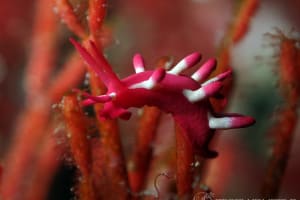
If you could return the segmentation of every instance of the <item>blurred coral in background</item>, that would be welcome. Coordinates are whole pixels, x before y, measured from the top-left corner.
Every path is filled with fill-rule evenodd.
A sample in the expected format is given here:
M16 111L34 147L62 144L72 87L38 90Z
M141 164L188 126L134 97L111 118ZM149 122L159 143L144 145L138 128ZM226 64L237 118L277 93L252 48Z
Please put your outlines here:
M1 3L0 34L0 112L0 200L81 199L183 199L218 198L300 198L299 185L299 127L298 113L300 89L299 14L300 1L294 0L283 1L257 0L142 0L119 1L115 0L42 0L38 1L10 0ZM193 146L189 143L180 124L175 123L170 115L161 111L157 107L129 108L132 115L129 121L118 119L104 119L99 115L105 108L101 103L91 107L82 107L83 96L95 101L85 91L97 96L105 94L107 89L96 72L87 66L87 54L82 58L69 41L70 37L75 39L97 60L102 54L119 78L126 77L133 73L132 58L136 53L141 53L145 59L145 69L164 74L158 69L170 67L179 62L181 58L193 52L201 52L204 60L216 57L218 64L211 78L232 68L233 77L224 80L221 94L209 99L209 104L216 113L242 113L256 118L256 124L246 129L220 130L207 136L204 146L217 151L218 157L211 159L195 154ZM100 52L98 56L90 45L91 40ZM184 73L187 77L195 71L187 69Z

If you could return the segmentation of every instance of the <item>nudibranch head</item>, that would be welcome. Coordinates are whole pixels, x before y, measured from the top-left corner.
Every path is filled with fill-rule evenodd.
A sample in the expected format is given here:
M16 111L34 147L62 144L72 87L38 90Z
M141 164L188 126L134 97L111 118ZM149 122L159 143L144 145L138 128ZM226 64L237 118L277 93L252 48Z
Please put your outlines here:
M185 70L194 66L200 61L201 57L200 53L193 53L185 57L170 69L158 68L154 70L146 70L143 58L140 54L136 54L133 59L134 74L120 80L116 75L100 51L96 48L95 44L91 41L89 51L75 41L70 39L88 65L99 77L103 82L107 88L107 93L99 96L94 96L84 92L81 93L85 98L81 104L85 106L92 105L96 103L103 103L103 110L98 114L102 117L111 119L119 117L125 119L129 119L130 115L128 108L133 107L141 107L146 105L155 106L167 113L171 113L177 123L181 126L197 154L207 157L216 157L216 152L208 150L208 145L215 129L226 129L246 127L253 124L255 121L252 117L244 116L237 114L216 114L213 110L208 98L220 96L219 93L222 86L222 81L233 74L230 70L209 79L208 78L212 72L216 67L216 59L210 59L206 62L190 76L182 74Z

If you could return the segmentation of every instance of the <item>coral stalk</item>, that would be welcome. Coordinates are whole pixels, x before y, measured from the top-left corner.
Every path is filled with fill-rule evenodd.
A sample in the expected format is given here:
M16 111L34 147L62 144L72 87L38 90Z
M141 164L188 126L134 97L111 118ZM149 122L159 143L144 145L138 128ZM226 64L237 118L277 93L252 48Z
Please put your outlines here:
M47 94L51 100L51 102L59 102L59 101L63 95L73 87L79 83L83 80L84 74L86 71L79 55L74 52L69 56L69 57L64 65L63 64L62 69L51 81L51 82L48 87Z
M190 142L186 136L185 130L183 129L178 125L176 125L176 161L177 159L176 168L177 166L176 173L177 193L180 200L184 200L191 199L193 190L192 188L193 176L193 170L194 154L192 146Z
M48 192L55 174L61 163L60 156L63 149L57 145L56 140L50 133L53 131L51 127L48 134L44 139L43 144L40 149L38 155L37 161L32 172L31 176L30 181L27 185L26 191L23 195L22 199L27 200L42 200L47 199Z
M236 13L232 20L232 23L225 34L222 42L219 48L218 53L218 67L215 72L215 74L224 72L230 69L231 61L231 51L232 47L240 41L247 33L250 27L251 23L250 23L258 8L260 3L258 0L245 0L241 1L236 1L237 7ZM223 82L223 87L221 93L224 98L220 99L210 99L213 107L216 112L222 112L225 110L227 103L227 98L229 97L233 87L233 78L229 78ZM212 166L217 162L213 162L208 166L207 177L210 176L210 167L214 168L220 166ZM197 170L197 176L200 176L201 170ZM212 139L216 141L218 138L211 136L211 140ZM206 161L201 161L204 162L200 165L204 166ZM221 180L225 183L227 180ZM206 180L202 180L203 182L207 182ZM201 168L204 169L204 167Z
M32 45L31 52L27 68L25 81L26 86L25 90L27 98L25 104L25 108L16 125L15 137L7 155L4 169L5 173L1 179L6 180L1 183L1 199L7 200L31 198L33 194L30 191L26 194L26 185L30 184L37 185L40 179L34 174L39 173L43 174L47 168L37 168L47 162L49 166L53 166L52 170L48 170L44 180L44 186L51 183L45 181L51 181L49 177L52 177L55 172L55 166L59 162L55 156L49 156L46 160L38 155L39 150L44 151L49 155L53 153L47 148L48 143L41 142L47 138L45 133L50 117L51 104L59 98L57 95L59 95L68 88L73 87L74 81L67 82L66 88L62 88L54 83L49 87L50 78L54 69L53 67L56 56L56 47L58 22L53 12L52 0L42 0L37 2L32 37ZM39 194L36 194L36 198L46 195L45 188L40 187ZM64 78L60 77L66 81L71 74L63 74ZM72 73L77 74L77 70L73 69ZM21 198L22 193L27 196ZM46 131L47 135L50 133ZM47 176L49 179L45 180Z
M243 0L245 1L240 1L237 6L238 8L234 17L233 18L232 23L227 32L224 36L222 43L218 52L218 67L215 72L215 74L221 73L228 70L230 68L231 60L231 49L233 45L238 43L247 33L248 29L249 31L250 23L252 18L256 12L259 6L259 1L257 0ZM229 92L232 84L232 80L224 83L225 85L225 95L226 97ZM218 111L222 111L222 107L221 110L218 109Z
M106 0L89 0L89 29L91 34L94 39L101 37L101 32L105 15L106 15L106 10L107 4Z
M22 187L26 178L24 177L30 169L37 145L43 137L43 131L45 128L49 118L50 104L46 98L40 95L46 87L46 84L49 79L55 53L55 47L54 42L56 38L56 20L51 9L48 8L53 6L52 5L50 0L42 0L37 3L36 10L36 16L34 24L34 29L32 37L32 50L27 68L26 79L26 84L27 104L31 103L30 106L26 105L27 107L19 121L18 124L15 136L16 137L7 159L5 170L5 176L3 177L6 181L2 183L2 191L3 199L14 199L24 191Z
M78 37L83 38L87 37L87 33L83 25L76 15L72 6L69 1L70 0L55 0L56 8L60 17L63 21L73 33L77 35Z
M298 116L296 110L292 107L284 107L280 112L281 117L274 127L272 127L272 132L276 134L272 155L269 161L264 179L263 185L261 190L261 194L263 198L277 198L279 194L280 188L288 162L293 137L297 121Z
M109 196L118 194L119 198L126 199L129 193L128 190L129 189L126 170L126 166L124 161L117 122L114 120L102 120L99 118L97 119L102 121L98 123L98 128L101 136L100 139L94 139L100 141L93 141L93 145L92 149L93 159L92 173L94 174L94 181L96 193L96 198L109 198ZM97 1L95 0L90 0L89 3L87 21L89 32L88 37L92 38L97 41L97 46L102 48L107 41L102 37L102 28L105 14L106 14L106 0ZM68 27L80 37L83 41L87 38L83 30L83 25L73 11L72 5L66 0L62 1L56 1L61 18L64 19ZM90 84L92 93L96 95L104 93L104 87L102 82L106 79L106 75L110 75L104 69L105 74L102 81L95 77L94 72L89 69L90 77ZM103 107L99 104L94 107L96 113L100 113ZM106 61L100 64L104 67L108 65L108 64ZM99 58L102 54L94 51ZM98 154L102 157L98 160L98 156L93 156ZM92 52L95 47L91 46ZM98 63L104 60L97 60Z
M235 23L232 34L232 39L233 43L236 43L240 41L248 31L249 29L250 22L258 7L259 3L259 1L257 0L242 0L239 10L235 19L236 20Z
M133 155L129 163L128 171L131 190L134 192L139 192L145 184L145 180L149 166L151 158L152 150L152 143L156 134L158 124L161 112L158 108L154 107L145 106L143 109L143 114L139 122L139 127L137 135L137 144L135 147Z
M96 169L95 175L100 175L98 178L103 180L98 180L97 189L102 191L98 193L104 198L113 198L117 193L119 198L124 199L128 199L130 194L129 191L129 186L125 161L121 144L118 124L116 120L110 119L105 119L105 120L98 115L103 109L103 105L99 104L94 106L95 113L97 113L98 124L98 128L100 135L99 144L94 147L94 153L97 153L102 156L101 160L94 165L94 169L100 167L100 171ZM89 0L89 17L88 26L89 24L90 37L97 41L96 44L91 45L91 51L93 52L93 56L100 58L95 61L102 66L105 75L101 81L98 77L97 70L96 71L89 69L91 90L93 95L100 95L106 92L105 84L107 84L106 80L112 76L111 84L113 85L116 77L111 73L111 68L108 63L104 58L101 52L96 51L97 46L101 48L105 45L102 40L102 35L103 23L106 12L106 0Z
M32 166L37 147L41 140L42 140L44 131L47 125L49 118L50 104L46 103L41 99L41 102L33 104L30 108L27 108L19 120L18 125L16 132L17 135L8 155L4 170L3 179L1 187L1 194L3 200L9 200L20 199L21 194L25 193L25 188L22 186L26 185L26 175L28 175Z
M234 17L232 23L224 37L218 53L218 67L215 72L215 74L221 73L226 71L230 69L231 61L231 49L233 45L238 43L247 33L249 29L251 20L256 12L259 5L259 0L246 0L238 2L238 8ZM228 79L230 80L225 81L223 91L224 96L228 96L232 87L232 79ZM220 112L224 110L224 106L219 103L214 103L215 109Z
M100 174L103 174L97 178L101 184L95 189L101 191L103 197L112 197L116 194L123 199L127 199L129 196L128 188L129 189L125 160L124 160L118 125L116 120L103 120L97 115L98 121L98 128L100 133L100 137L99 142L100 147L95 149L99 150L98 154L102 156L101 160L104 162L97 162L101 165L93 166L99 168L97 171L101 170ZM105 90L103 83L93 71L90 71L90 82L92 94L96 95L103 94ZM95 112L98 113L102 111L103 105L97 103L94 107Z
M58 27L57 20L53 12L50 8L53 7L51 0L41 0L36 4L35 13L36 17L35 18L32 36L31 41L31 49L28 64L26 70L25 83L25 87L28 101L31 101L45 90L47 86L47 84L51 77L52 68L56 57L56 43L58 35L57 28Z
M128 172L131 190L134 192L140 192L143 186L145 186L146 181L145 180L148 174L148 171L150 164L152 156L153 144L156 134L158 126L160 120L161 112L158 108L149 106L145 106L141 117L139 121L139 126L137 134L136 144L134 148L132 157L128 165ZM138 73L144 71L144 61L140 54L136 54L135 58L133 59L135 70ZM170 63L170 57L163 57L157 61L157 68L167 68Z
M88 136L86 124L85 122L86 120L85 116L77 100L77 96L65 96L62 101L62 109L65 121L67 128L67 136L69 141L70 147L71 152L77 167L80 172L80 177L77 179L79 180L78 185L78 190L79 198L83 200L91 200L95 199L95 193L92 181L91 166L92 161L91 156L90 144L88 140Z
M261 192L262 197L267 198L277 198L279 193L280 187L289 158L292 142L298 118L297 109L299 105L300 94L299 69L300 51L296 46L297 40L286 37L281 31L277 30L279 35L272 35L270 36L280 40L279 70L278 68L279 76L279 81L281 92L285 100L285 104L278 114L279 118L277 122L271 130L272 133L276 134L272 155L268 164Z

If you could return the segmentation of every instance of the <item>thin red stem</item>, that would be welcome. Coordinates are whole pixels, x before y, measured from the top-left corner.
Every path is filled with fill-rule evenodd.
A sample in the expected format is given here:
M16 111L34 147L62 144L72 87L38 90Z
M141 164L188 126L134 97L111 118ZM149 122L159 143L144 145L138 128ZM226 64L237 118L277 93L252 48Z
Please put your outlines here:
M37 151L38 144L40 143L43 137L43 134L48 122L49 118L50 108L50 104L41 99L39 103L34 104L29 108L27 108L19 120L16 132L15 131L16 137L13 142L13 144L7 156L3 177L1 188L2 200L9 200L20 199L20 195L26 192L24 190L24 183L26 186L26 176L29 172L32 166L32 162Z
M98 168L100 167L102 171L101 174L106 177L98 177L98 179L102 179L102 184L95 189L99 192L99 195L107 198L111 197L115 197L116 193L120 199L125 199L129 198L129 187L125 162L121 143L120 139L120 135L118 125L116 120L103 120L99 118L99 115L97 115L98 119L98 127L100 134L100 148L96 148L101 151L97 153L103 156L102 158L103 162L100 162L101 166L94 166ZM102 82L99 79L97 75L90 71L90 80L91 90L93 95L98 95L103 94L106 89ZM97 103L94 107L95 113L99 113L102 109L103 105ZM106 183L103 186L103 181Z
M282 94L285 99L285 104L277 115L280 117L277 122L271 130L276 136L272 154L268 164L261 192L262 197L267 198L277 198L287 165L291 148L293 138L298 119L297 108L299 105L300 94L299 69L300 51L296 46L297 40L287 38L282 32L278 31L278 37L281 41L280 45L279 68L279 81Z
M51 136L52 129L48 132L47 137L45 137L42 145L38 153L38 158L33 170L31 170L32 174L29 183L27 183L27 188L25 193L23 194L22 199L31 200L41 200L46 199L49 191L49 187L50 187L55 174L61 163L60 157L62 150L62 148L56 144L56 139Z
M177 193L180 200L191 199L193 190L192 186L193 178L193 169L194 155L193 148L183 129L178 125L176 125L176 149L177 171L176 173Z
M74 9L71 4L68 0L55 0L56 7L59 15L60 15L60 17L72 32L81 38L86 38L88 34L87 33L84 26L81 22L76 15L76 14L74 11Z
M35 10L35 19L34 23L32 36L31 41L31 49L26 70L25 81L25 86L27 98L28 101L31 101L35 98L46 89L48 83L51 77L51 73L53 69L54 63L56 56L56 43L58 35L57 29L58 27L57 20L52 10L48 8L54 7L51 0L42 0L37 3Z
M269 161L264 179L263 185L261 190L261 194L263 198L277 198L279 193L280 188L288 161L293 137L298 118L296 110L292 107L286 107L281 110L280 115L281 116L279 120L276 124L271 130L276 134L275 142L272 155Z
M145 106L143 110L143 114L139 122L139 127L137 135L137 144L135 147L133 155L129 165L129 179L132 192L140 192L145 183L145 180L150 163L152 151L152 145L157 129L161 112L158 108Z
M89 28L91 36L96 39L100 37L98 36L101 36L101 32L104 20L104 18L106 14L106 10L107 4L106 0L89 0Z
M88 140L88 127L86 127L87 122L84 114L78 101L76 96L64 96L62 103L62 109L67 129L67 136L70 145L70 149L76 165L80 172L80 180L78 183L78 190L79 198L83 200L91 200L95 199L95 193L92 181L91 168L92 162L90 144Z
M84 74L86 71L83 64L82 60L78 54L74 52L69 57L66 62L62 67L62 69L52 80L48 87L47 91L48 95L51 100L51 102L55 103L59 101L64 94L72 88L77 87L75 86L83 80Z

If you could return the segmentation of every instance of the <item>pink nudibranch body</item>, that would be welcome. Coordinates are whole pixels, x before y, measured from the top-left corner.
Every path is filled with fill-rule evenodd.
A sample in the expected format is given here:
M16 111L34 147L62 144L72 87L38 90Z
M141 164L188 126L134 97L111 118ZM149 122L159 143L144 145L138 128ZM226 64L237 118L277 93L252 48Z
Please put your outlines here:
M104 103L103 110L98 114L102 117L111 119L119 117L125 119L130 119L130 113L127 109L131 107L141 107L146 105L155 106L167 113L171 113L177 123L181 126L197 154L207 157L216 157L216 152L208 150L208 144L213 134L214 130L219 129L241 128L252 125L255 121L252 117L244 116L237 114L215 114L209 101L210 97L217 96L222 86L222 81L232 74L230 70L207 80L212 71L216 68L216 59L211 59L204 63L191 77L181 74L185 70L192 67L200 61L201 57L200 53L194 53L187 56L172 68L168 70L161 68L153 70L146 70L143 58L140 54L136 54L133 59L133 63L135 74L120 80L113 71L109 64L93 42L90 43L91 47L88 51L78 43L71 39L72 42L88 65L99 77L103 82L107 88L107 93L99 96L93 96L87 93L81 92L86 99L81 102L85 106L97 103Z

